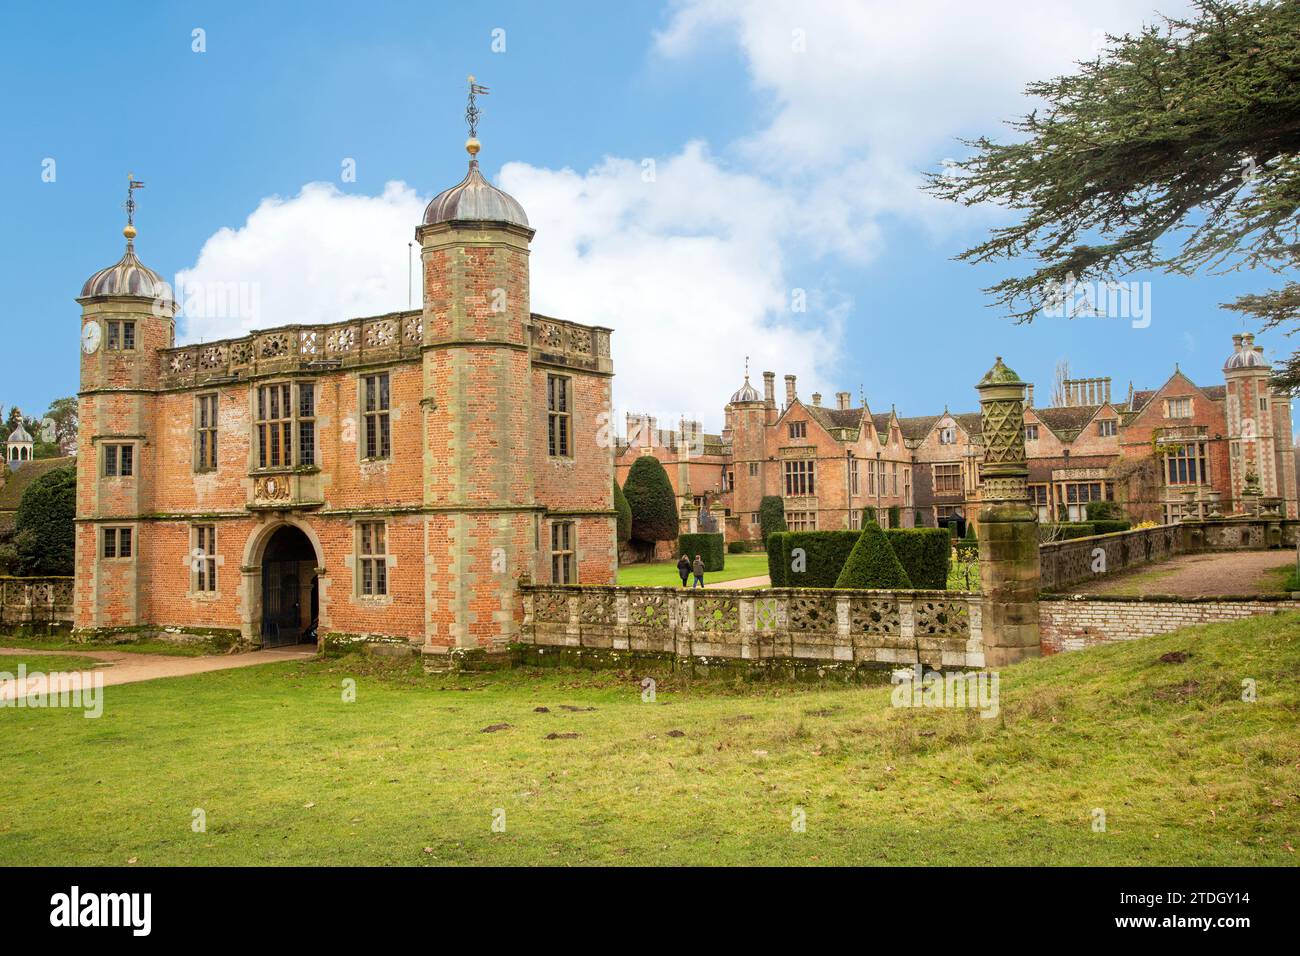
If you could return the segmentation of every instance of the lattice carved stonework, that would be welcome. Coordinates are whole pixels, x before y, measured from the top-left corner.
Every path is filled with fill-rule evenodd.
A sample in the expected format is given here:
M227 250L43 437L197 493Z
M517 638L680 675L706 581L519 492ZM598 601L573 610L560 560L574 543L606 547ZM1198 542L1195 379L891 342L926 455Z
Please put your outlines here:
M985 464L1023 464L1026 460L1024 434L1023 401L1002 399L984 402L982 409L982 430L985 446Z
M837 627L836 599L832 598L799 596L791 599L788 607L789 629L799 631L834 631Z
M616 622L616 614L615 599L613 593L583 593L579 599L579 619L582 624L603 625L609 625Z
M901 628L899 603L895 600L888 600L868 598L862 599L856 598L851 600L850 609L850 625L853 633L879 635L897 635Z
M665 627L669 625L669 614L666 598L660 594L634 594L629 599L629 624L634 625L652 627Z
M739 629L739 601L734 598L701 598L695 600L695 621L696 629L701 631L734 632Z
M534 593L534 617L537 622L567 624L569 621L569 613L568 596L562 593L550 592Z
M950 636L963 635L969 633L969 609L964 602L938 600L917 600L914 605L914 627L916 636Z

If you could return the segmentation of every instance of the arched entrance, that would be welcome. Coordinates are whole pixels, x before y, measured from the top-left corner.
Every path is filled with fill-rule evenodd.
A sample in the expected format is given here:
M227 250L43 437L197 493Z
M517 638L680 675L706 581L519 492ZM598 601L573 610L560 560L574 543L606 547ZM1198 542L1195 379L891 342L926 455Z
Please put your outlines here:
M303 531L295 526L287 524L277 527L266 542L260 564L261 605L260 630L262 647L273 647L308 642L315 643L319 618L318 559L313 543Z

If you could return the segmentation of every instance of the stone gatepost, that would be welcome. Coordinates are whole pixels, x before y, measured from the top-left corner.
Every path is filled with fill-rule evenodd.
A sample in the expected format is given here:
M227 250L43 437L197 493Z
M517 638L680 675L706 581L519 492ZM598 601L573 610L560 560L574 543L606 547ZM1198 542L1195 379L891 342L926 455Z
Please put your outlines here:
M985 666L993 668L1040 655L1038 594L1040 585L1039 549L1036 512L1029 506L1023 412L1026 385L999 358L977 386L981 408L984 457L980 467L982 505L977 528L982 598L981 619Z

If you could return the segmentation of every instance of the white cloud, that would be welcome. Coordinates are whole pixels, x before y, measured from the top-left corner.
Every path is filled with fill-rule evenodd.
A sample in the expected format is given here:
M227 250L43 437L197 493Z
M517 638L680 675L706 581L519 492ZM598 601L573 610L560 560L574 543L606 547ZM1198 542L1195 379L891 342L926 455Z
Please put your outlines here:
M586 174L513 163L503 169L501 186L521 200L537 233L530 262L532 311L614 328L615 396L618 412L646 410L667 423L684 414L720 428L722 401L741 382L743 355L751 355L756 385L762 368L799 374L804 395L827 382L848 304L817 288L806 288L807 312L792 312L793 284L786 275L785 240L805 226L790 199L755 176L723 170L698 142L656 165L652 181L644 181L642 163L611 157ZM343 193L329 183L309 183L296 197L264 199L241 227L220 229L205 243L194 266L176 277L183 308L182 341L212 340L285 324L332 322L406 307L406 248L427 200L402 183L392 182L376 197ZM215 309L209 292L228 292ZM415 303L420 302L417 258Z
M238 229L221 228L204 243L194 266L178 273L174 287L182 307L181 338L185 343L241 335L252 329L292 324L324 323L407 308L407 249L426 202L403 182L389 182L380 196L345 194L329 183L309 183L294 198L265 198ZM415 264L415 304L419 303L418 247Z

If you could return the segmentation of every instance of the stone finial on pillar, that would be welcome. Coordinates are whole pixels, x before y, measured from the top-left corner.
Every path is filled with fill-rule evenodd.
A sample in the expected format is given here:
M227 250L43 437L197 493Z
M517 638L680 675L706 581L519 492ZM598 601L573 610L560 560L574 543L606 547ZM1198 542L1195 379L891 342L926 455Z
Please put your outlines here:
M982 631L986 666L995 667L1040 655L1038 608L1040 573L1037 516L1029 504L1024 428L1025 383L999 358L977 386L981 408L984 457L980 467L982 504L976 529L979 541L982 602Z

